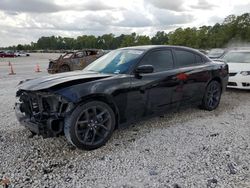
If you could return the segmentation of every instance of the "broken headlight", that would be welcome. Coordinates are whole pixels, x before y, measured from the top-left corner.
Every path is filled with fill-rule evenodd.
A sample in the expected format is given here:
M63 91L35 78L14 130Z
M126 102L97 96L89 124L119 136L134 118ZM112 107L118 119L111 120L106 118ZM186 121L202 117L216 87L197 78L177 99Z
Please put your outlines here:
M44 94L40 93L39 96L41 102L40 106L42 107L44 111L51 113L57 113L61 115L68 112L72 110L74 106L73 103L68 101L63 97L59 95L53 94Z

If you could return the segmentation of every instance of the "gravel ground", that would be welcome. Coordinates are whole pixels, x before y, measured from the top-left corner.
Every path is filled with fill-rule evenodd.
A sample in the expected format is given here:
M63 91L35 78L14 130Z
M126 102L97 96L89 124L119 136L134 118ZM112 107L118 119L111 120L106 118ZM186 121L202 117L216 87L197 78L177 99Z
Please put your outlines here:
M176 188L191 187L250 187L250 147L250 91L229 90L224 93L219 108L211 113L197 108L190 108L174 113L167 114L163 117L154 118L150 120L137 123L126 129L115 131L110 141L102 148L92 151L83 151L76 149L69 144L64 137L44 139L39 136L32 137L29 131L19 125L15 117L13 107L15 100L16 85L23 79L46 75L46 68L48 64L48 58L55 57L59 54L31 54L31 57L23 57L12 59L0 59L0 120L0 179L9 178L13 187L141 187L172 187ZM17 75L8 75L8 68L6 60L12 61ZM43 71L39 73L33 72L37 62Z

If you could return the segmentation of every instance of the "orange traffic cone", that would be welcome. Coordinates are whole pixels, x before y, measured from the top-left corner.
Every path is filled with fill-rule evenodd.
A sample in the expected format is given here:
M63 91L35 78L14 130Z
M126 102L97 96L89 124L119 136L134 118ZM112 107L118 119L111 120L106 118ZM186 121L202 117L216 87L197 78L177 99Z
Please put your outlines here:
M37 63L36 66L35 72L41 72L40 67Z
M14 71L12 64L10 62L10 71L9 75L15 75L16 73Z
M5 178L0 181L0 185L4 187L5 188L9 187L10 183L11 183L9 179Z

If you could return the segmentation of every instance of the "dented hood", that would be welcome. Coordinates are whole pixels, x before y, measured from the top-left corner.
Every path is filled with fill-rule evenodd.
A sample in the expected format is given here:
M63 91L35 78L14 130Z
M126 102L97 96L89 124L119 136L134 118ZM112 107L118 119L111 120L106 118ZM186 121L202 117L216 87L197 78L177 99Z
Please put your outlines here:
M93 72L75 71L73 72L61 73L49 76L45 76L40 78L32 79L33 80L24 81L19 87L20 90L33 91L48 89L57 86L69 86L77 84L85 83L86 82L93 81L105 78L110 77L113 75L111 74L104 74Z

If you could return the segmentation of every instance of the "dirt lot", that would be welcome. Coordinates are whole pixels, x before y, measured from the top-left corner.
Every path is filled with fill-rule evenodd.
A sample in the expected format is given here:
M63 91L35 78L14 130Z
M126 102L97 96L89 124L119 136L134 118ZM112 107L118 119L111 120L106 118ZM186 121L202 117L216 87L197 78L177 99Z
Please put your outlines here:
M31 57L23 57L12 59L0 59L0 163L0 179L9 178L13 187L176 187L250 187L250 91L229 90L223 94L222 100L218 109L212 112L203 111L197 108L189 108L176 113L167 114L163 117L154 118L148 121L138 123L125 130L119 130L115 132L111 140L103 147L94 151L83 151L76 149L69 144L64 137L44 139L38 136L31 137L29 131L19 125L15 117L13 108L15 100L16 85L23 79L47 75L48 58L57 57L59 54L31 54ZM8 60L13 63L16 75L8 75ZM41 66L42 73L35 73L34 70L37 63Z

